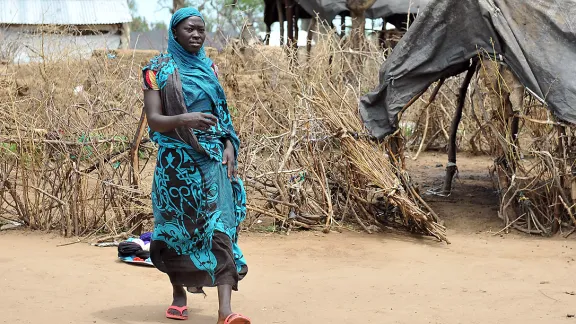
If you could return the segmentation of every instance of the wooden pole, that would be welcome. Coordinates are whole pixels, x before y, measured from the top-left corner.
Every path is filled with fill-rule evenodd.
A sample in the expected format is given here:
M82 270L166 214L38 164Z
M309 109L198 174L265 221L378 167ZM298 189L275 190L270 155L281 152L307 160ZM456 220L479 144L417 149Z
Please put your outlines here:
M276 0L276 6L278 11L278 15L280 27L280 46L283 46L284 44L284 37L285 33L284 24L284 13L283 9L282 0Z
M292 0L285 0L286 15L287 27L287 44L290 48L291 47L293 46L294 36L294 9Z
M574 204L576 201L576 165L572 165L571 170L571 184L570 182L571 195L572 203ZM576 226L576 222L574 225Z
M379 45L381 49L385 49L386 47L386 23L387 25L386 19L383 19L383 22L382 27L378 35L378 37Z
M461 120L463 108L465 103L467 91L473 76L476 71L477 61L475 60L470 66L464 80L459 92L458 102L453 120L451 126L448 147L448 163L446 169L446 174L442 194L447 195L451 193L452 183L453 178L457 170L456 157L457 150L456 141L459 124Z
M318 22L317 19L313 19L310 24L307 33L307 40L306 49L308 60L310 59L311 55L312 44L313 38L313 34L317 29Z
M70 218L72 219L71 224L69 220L68 224L67 232L67 236L71 236L74 235L78 236L79 234L78 225L79 227L78 217L79 219L78 210L78 201L80 198L78 190L79 186L78 175L76 172L72 172L70 179L71 184L72 183L70 203L69 209L70 213ZM76 168L76 164L75 162L72 163L74 171Z
M290 58L291 64L293 60L294 38L294 4L293 0L285 0L285 6L287 26L287 48Z
M265 44L267 47L270 43L271 31L271 26L267 25L266 28Z
M298 24L300 15L301 15L301 10L299 6L295 6L295 4L293 1L292 5L294 9L293 22L294 26L293 35L293 46L296 50L298 48L299 28Z
M561 187L566 184L565 173L568 168L566 164L567 158L568 158L565 153L566 145L565 141L566 135L566 128L563 126L556 126L558 133L558 139L559 141L557 154L561 157L562 161L559 168L561 171L559 173ZM560 202L556 198L554 209L554 220L552 224L552 234L556 234L559 232L561 225L561 212L563 208ZM572 194L574 189L573 186L573 179L571 179L570 190L571 188L571 197L573 200ZM563 188L559 188L556 197L560 196L560 191ZM518 130L515 135L515 141L517 142L517 137ZM519 118L516 116L517 120Z
M131 163L131 174L130 185L134 188L139 188L139 158L138 153L142 138L146 129L147 125L147 121L145 112L143 109L141 116L139 124L136 133L132 142L131 147L129 154Z

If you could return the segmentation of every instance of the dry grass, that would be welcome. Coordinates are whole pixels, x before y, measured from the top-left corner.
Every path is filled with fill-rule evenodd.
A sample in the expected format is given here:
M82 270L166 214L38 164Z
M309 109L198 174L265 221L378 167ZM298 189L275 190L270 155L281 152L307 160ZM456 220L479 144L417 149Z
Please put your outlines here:
M504 222L506 230L513 228L525 233L549 236L566 230L572 234L576 221L572 213L573 204L576 199L576 183L573 172L575 159L574 152L575 134L573 125L567 125L560 122L540 103L521 88L518 97L514 98L513 88L518 84L510 71L498 66L494 60L484 60L479 72L479 77L473 89L479 94L475 100L483 117L485 128L492 137L495 161L492 171L494 181L501 198L499 216Z
M460 125L457 140L459 150L468 150L475 154L486 154L494 157L495 163L491 170L495 186L501 197L499 216L504 222L504 231L513 228L526 233L548 236L564 231L573 232L576 219L573 215L574 202L576 198L576 182L574 178L574 127L560 122L539 102L520 87L518 97L514 98L512 91L518 83L509 71L494 60L488 58L482 53L484 58L467 96L463 119ZM417 159L418 151L438 147L441 151L447 147L449 129L456 104L456 89L462 81L461 76L447 81L436 100L426 109L425 103L429 99L424 99L407 112L407 117L400 123L410 130L406 131L409 146Z
M121 229L130 229L138 224L149 215L147 192L130 185L128 180L132 169L126 158L142 106L139 75L139 68L131 60L98 58L88 60L48 60L43 63L19 66L5 65L1 66L0 112L2 116L0 124L0 207L3 215L14 216L33 229L57 229L68 235L84 235L94 231L115 233ZM143 146L140 153L145 160L151 158L152 148Z
M393 167L383 145L368 140L357 111L357 98L376 84L378 70L385 56L375 49L351 53L330 37L319 40L310 59L300 52L298 64L291 68L286 54L279 48L255 47L240 49L231 47L221 54L209 52L219 66L235 125L243 143L240 159L240 174L247 184L250 215L246 224L250 228L262 217L272 217L277 225L289 230L294 227L326 230L360 227L369 232L384 226L397 226L446 241L444 228L435 222L435 216L421 208L421 200L404 172ZM22 221L32 229L58 230L67 235L117 235L150 226L151 212L149 197L154 146L145 139L138 152L140 158L136 170L129 154L142 109L140 67L153 53L128 53L119 51L113 59L101 51L88 60L46 60L42 63L22 66L2 65L0 72L2 86L0 94L0 190L0 216ZM363 68L358 68L349 62L363 60Z
M387 143L378 144L371 141L361 123L357 109L358 97L374 87L385 54L370 45L362 52L352 52L333 38L320 35L310 58L302 50L292 66L284 49L260 46L241 48L230 46L224 53L208 52L219 66L221 81L226 90L234 123L243 143L240 159L240 173L247 185L249 216L245 227L254 228L262 218L273 219L275 227L289 230L295 227L328 231L343 228L374 231L383 226L398 227L445 240L445 230L412 185L408 174L391 161L400 157L388 156ZM23 65L0 65L0 217L19 220L33 229L58 230L69 236L119 235L151 228L150 188L155 148L145 137L138 150L131 150L142 111L141 67L155 52L97 51L91 59L46 58L43 63ZM508 126L511 116L504 114L506 79L499 74L495 84L487 84L483 78L477 78L468 94L458 139L460 149L497 157L494 170L495 186L500 190L502 201L500 215L508 228L513 227L525 232L549 235L576 223L572 212L576 189L572 173L574 130L553 120L543 107L528 97L518 116L520 138L515 142ZM461 77L446 80L434 102L427 105L431 90L403 115L402 126L408 149L413 157L428 149L445 150Z
M349 52L333 39L324 37L320 39L309 59L302 51L293 70L280 49L262 47L230 50L218 59L226 72L223 76L231 106L237 109L236 125L244 143L243 174L250 190L258 192L250 202L250 209L256 212L254 220L260 215L271 215L285 225L298 225L304 227L316 227L328 230L333 227L340 227L352 220L358 223L367 231L379 224L398 226L444 239L444 228L436 223L433 215L422 210L416 191L410 187L407 176L392 165L384 147L371 141L361 123L357 109L358 97L377 83L377 72L384 58L383 53L371 47L364 52ZM359 57L364 65L360 69L353 64Z

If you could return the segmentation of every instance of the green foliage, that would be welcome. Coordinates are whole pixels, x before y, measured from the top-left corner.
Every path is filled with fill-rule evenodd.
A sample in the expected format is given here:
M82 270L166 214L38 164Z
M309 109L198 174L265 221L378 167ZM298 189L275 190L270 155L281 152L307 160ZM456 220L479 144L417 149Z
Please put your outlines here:
M150 30L150 27L148 23L144 17L136 16L138 17L133 17L133 20L131 24L131 31L136 32L145 32Z
M127 2L132 16L135 16L137 12L137 6L135 0L128 0Z
M223 10L222 12L226 15L224 20L229 26L234 27L239 31L246 21L250 22L254 24L254 28L258 31L265 31L265 26L263 22L264 6L264 1L260 0L239 0L235 6L232 6L233 0L219 0L225 9L229 8L232 10Z
M233 6L233 0L185 0L184 5L198 8L203 13L206 24L206 30L212 32L218 32L228 36L237 36L240 32L245 22L251 22L257 31L265 31L265 26L263 22L264 4L264 0L238 0L237 4ZM163 30L168 30L166 24L159 22L149 23L142 17L137 17L137 7L136 0L127 0L133 16L132 31ZM158 7L173 10L173 0L157 0Z
M0 143L0 146L2 146L2 148L7 150L13 153L16 153L17 151L17 145L14 143Z
M260 11L263 15L264 9L264 1L260 0L239 0L235 7L237 11L238 10L242 12L245 12L252 15L257 15ZM232 0L226 0L227 5L231 5L232 4Z
M231 116L234 117L238 115L239 114L238 110L235 106L231 105L229 105L228 108Z
M161 21L159 21L150 24L150 29L153 30L162 30L167 31L168 29L168 27L166 23Z
M145 17L139 16L137 15L138 9L136 2L136 0L128 0L128 4L132 17L131 27L131 31L138 32L146 32L152 30L167 30L168 28L165 22L160 21L149 23Z
M261 31L265 30L265 26L263 22L264 4L264 0L238 0L238 2L234 7L233 0L187 0L186 4L197 8L203 13L206 23L206 30L213 32L221 32L225 35L231 35L238 34L246 21L254 23L255 29Z

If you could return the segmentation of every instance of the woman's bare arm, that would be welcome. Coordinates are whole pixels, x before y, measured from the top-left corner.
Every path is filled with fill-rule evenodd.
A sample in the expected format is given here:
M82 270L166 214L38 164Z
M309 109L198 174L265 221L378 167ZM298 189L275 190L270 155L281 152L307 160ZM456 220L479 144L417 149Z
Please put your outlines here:
M147 118L148 126L154 131L162 133L172 131L177 128L183 126L180 120L179 116L166 116L162 114L162 106L161 99L159 91L150 90L146 90L144 93L144 107Z
M146 114L149 127L154 131L162 133L169 132L179 127L187 127L201 130L205 130L217 123L217 118L211 114L199 113L187 113L175 116L167 116L162 114L162 103L159 91L151 90L146 90L144 93L144 109Z

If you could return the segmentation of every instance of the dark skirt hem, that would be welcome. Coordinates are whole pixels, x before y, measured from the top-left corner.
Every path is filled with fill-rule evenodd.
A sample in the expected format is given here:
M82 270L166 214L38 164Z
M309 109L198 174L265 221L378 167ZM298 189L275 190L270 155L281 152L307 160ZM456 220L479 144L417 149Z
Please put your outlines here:
M153 241L151 245L151 258L154 265L161 271L166 273L169 277L172 284L189 288L189 291L193 293L204 293L202 287L215 287L221 285L231 285L234 291L238 291L238 282L244 278L248 271L247 266L243 266L241 271L238 272L235 264L231 240L229 236L221 232L215 231L212 240L212 252L216 259L217 265L214 274L214 281L208 272L198 269L192 261L189 255L179 255L163 241Z

